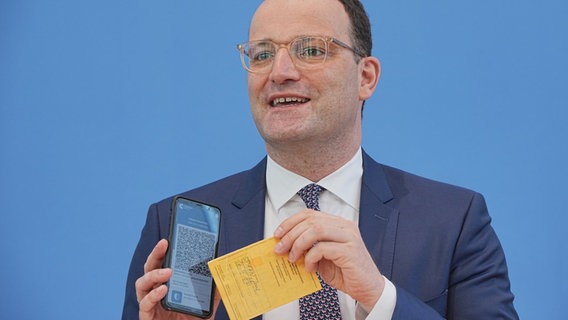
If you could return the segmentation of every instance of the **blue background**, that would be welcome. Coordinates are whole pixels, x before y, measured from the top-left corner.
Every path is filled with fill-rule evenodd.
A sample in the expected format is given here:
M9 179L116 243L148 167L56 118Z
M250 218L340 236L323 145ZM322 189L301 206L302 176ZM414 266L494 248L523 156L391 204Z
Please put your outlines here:
M259 1L122 0L76 1L0 0L0 319L118 319L121 311L127 269L149 206L152 202L253 166L264 154L264 147L250 118L245 77L234 44L246 40L249 21ZM397 1L368 1L364 1L373 23L374 53L382 62L382 75L376 95L365 105L363 147L381 162L435 179L471 188L484 193L507 257L517 309L523 319L559 319L566 315L563 305L568 297L566 227L567 140L568 8L565 0Z

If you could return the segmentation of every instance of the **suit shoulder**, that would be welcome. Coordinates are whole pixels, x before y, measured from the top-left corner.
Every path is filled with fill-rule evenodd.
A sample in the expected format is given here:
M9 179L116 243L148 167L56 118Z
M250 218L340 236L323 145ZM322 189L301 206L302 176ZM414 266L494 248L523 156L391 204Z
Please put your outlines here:
M174 197L179 196L187 197L195 200L206 201L202 198L212 193L217 194L221 192L227 192L228 190L232 190L243 181L243 179L248 171L244 171L237 173L189 190L184 191L174 195L172 195L157 202L156 205L161 206L165 204L170 205Z
M160 201L156 204L159 206L167 205L169 207L173 199L177 195L219 206L225 206L232 200L237 192L242 189L252 190L264 187L266 158L261 161L253 168L236 173L220 179L184 192L171 196Z
M384 171L393 195L393 197L387 204L399 211L399 230L406 230L413 234L423 234L426 238L432 236L438 239L442 238L449 243L453 243L459 236L465 224L472 225L483 225L490 221L484 197L479 193L469 189L454 185L426 178L394 168L385 166ZM432 229L438 232L432 233Z
M441 201L459 202L464 201L469 202L475 196L482 196L477 192L470 189L420 176L403 170L385 165L382 165L387 179L395 198L405 196L410 196L422 198L427 198L431 201L438 199Z

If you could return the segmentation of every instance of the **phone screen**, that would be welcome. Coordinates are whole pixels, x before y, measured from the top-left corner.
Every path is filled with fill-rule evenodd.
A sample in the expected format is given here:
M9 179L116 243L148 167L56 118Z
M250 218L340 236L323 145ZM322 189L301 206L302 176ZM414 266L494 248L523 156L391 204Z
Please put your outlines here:
M187 313L201 317L207 317L211 314L214 291L214 280L206 263L216 257L219 237L220 221L220 210L213 206L176 196L172 205L172 212L170 226L169 248L166 260L166 266L172 268L172 275L167 284L168 292L162 303L166 309Z

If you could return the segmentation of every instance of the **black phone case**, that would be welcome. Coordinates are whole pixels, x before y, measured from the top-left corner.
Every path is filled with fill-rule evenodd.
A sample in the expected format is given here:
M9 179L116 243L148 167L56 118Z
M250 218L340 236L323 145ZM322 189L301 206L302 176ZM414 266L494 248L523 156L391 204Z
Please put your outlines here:
M179 195L174 197L171 204L170 209L169 236L168 234L168 247L163 264L164 268L171 268L171 258L172 252L170 244L172 243L173 232L175 225L175 218L176 202L180 199L215 208L219 211L219 232L218 239L215 246L214 258L218 257L218 248L220 240L221 228L221 210L216 206L210 204L180 196ZM216 286L213 280L211 291L210 309L211 311L205 314L200 314L191 312L185 309L178 308L177 306L168 304L167 299L170 290L161 301L162 307L167 310L187 314L205 319L210 317L212 314Z

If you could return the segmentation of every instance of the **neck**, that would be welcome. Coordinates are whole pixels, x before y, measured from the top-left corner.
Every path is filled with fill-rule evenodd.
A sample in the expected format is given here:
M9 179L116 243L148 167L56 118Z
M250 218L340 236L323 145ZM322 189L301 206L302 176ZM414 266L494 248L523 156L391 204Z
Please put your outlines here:
M266 144L267 153L274 161L283 167L316 183L340 168L346 163L351 160L360 147L360 143L339 147L320 146L318 147L307 147L304 145L293 147L279 148Z

